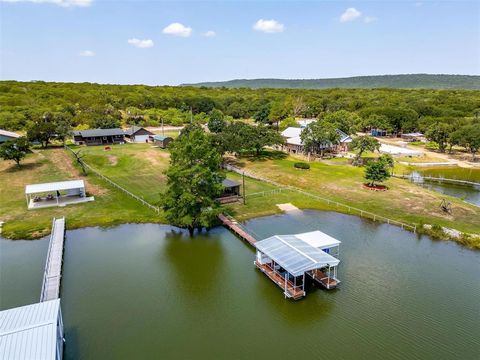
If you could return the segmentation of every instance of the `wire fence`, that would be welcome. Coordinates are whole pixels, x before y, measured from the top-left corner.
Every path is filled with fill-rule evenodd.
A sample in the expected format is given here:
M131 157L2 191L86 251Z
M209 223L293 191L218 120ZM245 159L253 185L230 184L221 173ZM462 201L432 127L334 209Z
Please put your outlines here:
M158 214L161 212L160 208L151 204L140 197L134 194L107 177L102 174L87 163L78 157L77 156L77 161L81 163L81 165L88 169L93 173L114 187L120 190L131 197L138 201ZM69 147L65 145L65 148L72 152L76 156L77 154Z
M299 188L288 185L284 185L258 175L252 172L244 170L228 164L224 164L223 167L227 170L235 172L257 180L269 183L283 189L294 191L314 199L325 202L329 205L333 205L339 208L345 209L350 213L356 213L362 217L370 218L375 221L380 221L399 226L405 229L409 229L416 233L416 225L405 224L399 221L388 218L387 217L370 212L338 202L309 192Z
M480 183L472 181L465 180L452 178L440 177L438 177L420 174L419 172L418 177L419 180L423 180L441 182L456 184L469 185L476 186L480 186ZM410 173L411 174L392 174L393 177L411 180L411 181L415 181L415 177L414 175Z

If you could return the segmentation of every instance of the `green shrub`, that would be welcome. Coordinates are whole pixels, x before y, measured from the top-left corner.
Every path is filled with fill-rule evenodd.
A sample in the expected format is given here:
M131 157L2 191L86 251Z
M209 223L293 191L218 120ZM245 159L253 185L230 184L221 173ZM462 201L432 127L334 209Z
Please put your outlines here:
M310 165L307 163L301 162L298 162L294 163L294 165L295 168L307 170L310 169Z
M429 150L438 150L439 148L438 144L435 142L428 142L425 146L426 149Z

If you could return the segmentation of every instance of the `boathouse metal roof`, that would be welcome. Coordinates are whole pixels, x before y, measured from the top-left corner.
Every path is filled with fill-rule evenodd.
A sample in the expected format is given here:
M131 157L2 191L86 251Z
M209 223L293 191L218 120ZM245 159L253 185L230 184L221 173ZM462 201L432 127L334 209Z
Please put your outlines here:
M30 194L46 192L55 191L84 188L85 186L83 180L73 180L71 181L67 181L47 183L36 184L26 185L25 194Z
M276 235L255 243L257 249L273 260L287 271L294 276L299 276L307 271L321 268L329 266L337 266L340 261L334 257L302 240L295 235Z
M57 324L60 307L60 299L48 301L6 310L0 312L0 358L5 360L14 359L40 359L44 360L56 359L57 335Z
M304 241L314 247L321 249L326 249L339 246L342 242L334 238L329 235L322 232L322 231L317 230L310 232L302 233L294 235L298 238Z

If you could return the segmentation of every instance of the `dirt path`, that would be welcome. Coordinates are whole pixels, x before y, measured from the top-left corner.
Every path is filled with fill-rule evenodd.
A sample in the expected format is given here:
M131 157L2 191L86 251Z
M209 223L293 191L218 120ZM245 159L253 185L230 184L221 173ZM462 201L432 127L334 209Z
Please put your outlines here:
M51 154L48 158L56 167L65 173L69 175L70 178L77 178L82 177L86 184L87 190L90 194L97 196L105 193L109 190L107 190L91 183L88 178L85 178L80 172L73 164L73 160L66 152L63 148L61 149L50 149Z

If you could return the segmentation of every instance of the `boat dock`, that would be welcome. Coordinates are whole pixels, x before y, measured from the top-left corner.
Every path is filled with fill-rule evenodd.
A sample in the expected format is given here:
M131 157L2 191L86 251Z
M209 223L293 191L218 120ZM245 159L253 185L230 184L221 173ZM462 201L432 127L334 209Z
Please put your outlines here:
M242 227L235 219L227 215L221 214L219 214L218 217L222 222L224 226L231 230L231 231L239 237L247 242L254 247L257 240L245 230Z
M60 290L62 266L63 262L63 256L65 232L65 217L57 219L55 217L52 222L52 231L50 237L45 269L44 274L40 298L40 302L52 300L59 298Z

